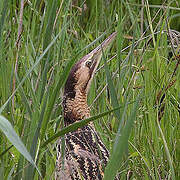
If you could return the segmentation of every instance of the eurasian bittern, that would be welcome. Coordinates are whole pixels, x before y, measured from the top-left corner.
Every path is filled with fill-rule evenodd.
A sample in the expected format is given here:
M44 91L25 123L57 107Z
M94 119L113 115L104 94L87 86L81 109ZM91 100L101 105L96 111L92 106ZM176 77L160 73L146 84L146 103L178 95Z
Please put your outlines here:
M74 132L70 132L63 137L65 142L64 147L64 153L62 153L62 149L61 147L62 141L60 140L57 147L56 178L56 180L78 180L82 179L89 180L102 179L104 175L104 169L107 163L109 157L109 153L105 146L101 140L92 123L80 128ZM116 36L117 32L114 32L101 44L96 48L77 62L72 68L69 75L65 85L63 101L64 115L64 121L65 127L77 121L90 117L90 112L89 108L87 104L87 96L90 86L92 80L99 63L102 56L102 50L105 50L112 41Z

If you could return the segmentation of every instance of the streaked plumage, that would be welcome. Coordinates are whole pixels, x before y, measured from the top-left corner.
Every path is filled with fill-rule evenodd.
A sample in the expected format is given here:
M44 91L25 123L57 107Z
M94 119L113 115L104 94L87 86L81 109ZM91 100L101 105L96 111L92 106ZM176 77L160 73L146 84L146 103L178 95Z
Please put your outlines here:
M80 128L74 132L69 133L64 136L65 147L64 156L62 150L61 146L63 141L60 139L57 146L57 153L56 176L56 180L75 180L84 179L89 180L102 179L104 175L104 170L107 163L109 157L109 153L105 146L101 140L92 123L91 123L81 128ZM90 112L89 108L87 104L87 96L89 88L95 72L100 61L102 54L102 49L105 50L106 48L115 37L117 32L114 32L99 46L85 56L74 65L70 73L65 86L63 103L64 113L64 122L66 126L75 122L90 117Z

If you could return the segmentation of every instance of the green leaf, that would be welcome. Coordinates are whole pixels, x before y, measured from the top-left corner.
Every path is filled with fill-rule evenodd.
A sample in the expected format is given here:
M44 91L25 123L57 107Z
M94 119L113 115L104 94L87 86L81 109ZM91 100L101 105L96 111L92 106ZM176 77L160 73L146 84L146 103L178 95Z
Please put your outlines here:
M0 128L1 130L6 136L9 140L23 156L35 167L40 175L41 175L41 174L36 165L31 156L24 145L20 138L16 133L11 124L6 118L1 115L0 116Z
M122 131L122 134L117 133L116 137L116 141L114 147L113 152L110 158L107 166L105 170L105 175L104 180L114 179L116 175L117 172L121 166L121 161L125 151L127 149L129 136L133 125L133 123L136 117L137 109L138 111L139 101L140 97L137 97L133 108L130 116L126 123L126 124Z
M113 82L108 68L105 56L104 57L104 52L103 54L104 64L106 76L108 84L108 86L110 90L111 101L113 108L118 107L119 107L119 105L118 101L117 96L114 85L113 86ZM114 110L114 114L116 118L116 122L117 126L118 127L120 116L121 118L119 109L115 111Z

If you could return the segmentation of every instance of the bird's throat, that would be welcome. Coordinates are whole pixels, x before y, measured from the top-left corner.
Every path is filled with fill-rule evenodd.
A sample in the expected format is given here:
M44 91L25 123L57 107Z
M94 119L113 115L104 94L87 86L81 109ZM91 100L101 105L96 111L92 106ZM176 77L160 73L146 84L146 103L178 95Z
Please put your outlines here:
M77 121L79 121L83 119L88 118L90 115L90 111L87 102L87 94L85 93L80 92L82 91L77 91L75 97L73 98L68 98L68 97L64 99L64 116L65 124L68 125Z

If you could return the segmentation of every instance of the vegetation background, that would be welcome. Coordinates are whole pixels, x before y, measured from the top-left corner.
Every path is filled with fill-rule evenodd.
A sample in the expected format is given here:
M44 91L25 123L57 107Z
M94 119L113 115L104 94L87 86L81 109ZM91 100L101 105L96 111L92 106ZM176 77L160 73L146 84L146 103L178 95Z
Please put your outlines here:
M15 0L11 1L1 0L0 5L0 137L0 179L40 179L54 179L54 174L56 158L56 143L57 138L74 129L83 125L86 121L64 129L61 104L63 87L71 67L79 59L95 47L114 31L118 32L117 38L109 50L104 55L89 94L88 101L91 108L91 114L97 130L111 153L111 158L105 172L105 179L112 179L118 170L121 179L171 179L176 180L180 178L180 75L179 67L180 59L180 2L176 0L74 0ZM114 112L110 111L116 108Z

